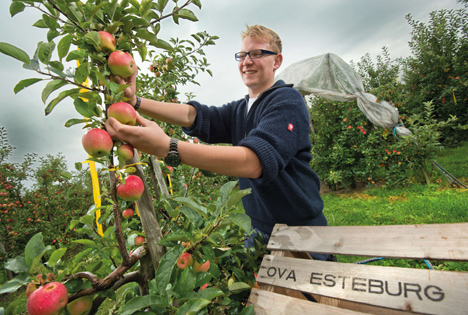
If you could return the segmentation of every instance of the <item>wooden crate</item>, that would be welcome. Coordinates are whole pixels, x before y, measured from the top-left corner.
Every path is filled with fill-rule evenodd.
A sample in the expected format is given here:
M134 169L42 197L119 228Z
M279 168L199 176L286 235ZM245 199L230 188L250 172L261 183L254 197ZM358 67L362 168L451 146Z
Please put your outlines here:
M264 256L257 279L261 289L253 289L249 298L249 304L254 304L255 314L398 314L410 312L421 314L468 314L468 272L443 271L431 269L404 268L311 260L308 253L320 253L357 256L414 259L468 261L468 223L447 224L372 226L337 226L315 227L276 225L268 244L271 254ZM318 302L312 302L306 299L303 293L308 294Z

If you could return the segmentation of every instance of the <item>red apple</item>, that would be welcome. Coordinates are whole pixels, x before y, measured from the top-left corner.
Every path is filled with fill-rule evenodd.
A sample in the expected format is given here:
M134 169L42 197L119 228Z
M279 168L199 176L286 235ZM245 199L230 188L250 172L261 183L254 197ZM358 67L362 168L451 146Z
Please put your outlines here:
M123 144L117 147L117 155L119 156L125 161L131 160L134 156L134 149L132 145L128 144Z
M83 147L87 153L93 157L103 157L108 155L112 149L113 143L111 136L104 130L97 128L93 128L86 133L82 138L82 143Z
M131 209L127 209L122 212L122 216L126 219L127 219L133 216L134 215L134 211Z
M113 103L108 109L107 112L108 117L113 117L123 124L134 126L136 123L137 114L134 108L130 104L123 102Z
M141 196L145 188L143 181L138 176L134 175L129 175L125 180L125 184L122 183L117 186L117 195L122 199L126 201L134 201L138 200Z
M26 304L27 311L29 315L52 315L57 314L67 306L68 300L68 293L66 287L62 283L58 282L51 282L41 287L33 292L29 297Z
M144 243L145 239L143 236L137 236L135 239L135 245L139 246L140 245Z
M99 31L98 33L100 37L100 49L105 52L109 53L115 51L116 47L116 41L114 37L109 33L105 31Z
M68 311L70 315L87 315L90 313L93 303L93 296L89 295L85 296L83 296L67 304L67 311Z
M179 268L183 270L188 267L192 265L194 260L191 254L187 252L185 252L184 251L177 261L177 265Z
M137 69L136 63L133 58L129 53L117 50L110 54L108 61L108 67L112 74L119 76L123 78L126 78L132 75Z
M200 263L195 260L194 262L193 269L195 273L202 272L207 272L209 270L210 266L210 261L208 260L204 263Z

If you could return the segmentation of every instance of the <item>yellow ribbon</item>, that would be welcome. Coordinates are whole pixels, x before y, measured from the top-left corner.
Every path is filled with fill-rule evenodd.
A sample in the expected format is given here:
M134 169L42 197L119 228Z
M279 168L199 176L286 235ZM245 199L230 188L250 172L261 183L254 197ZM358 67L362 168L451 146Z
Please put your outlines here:
M457 102L454 91L456 89L452 89L453 96L455 104L456 106L457 104Z

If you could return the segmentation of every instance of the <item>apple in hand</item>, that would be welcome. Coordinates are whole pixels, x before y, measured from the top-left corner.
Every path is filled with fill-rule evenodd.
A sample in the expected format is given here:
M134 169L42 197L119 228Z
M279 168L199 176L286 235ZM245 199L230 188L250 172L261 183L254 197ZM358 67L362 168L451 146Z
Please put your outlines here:
M58 282L51 282L41 287L33 292L29 297L26 304L27 311L29 315L52 315L57 314L67 306L68 300L68 293L66 287L62 283Z
M125 184L121 183L117 186L116 191L117 189L117 195L122 199L126 201L130 201L132 202L138 200L141 196L145 188L144 184L140 177L133 175L129 175L125 180Z
M209 270L210 266L210 262L208 259L206 262L202 263L200 263L195 260L194 262L193 269L195 273L202 272L207 272Z
M91 295L86 295L88 296L83 296L67 304L67 311L68 311L70 315L87 315L90 313L93 303L93 296Z
M100 49L105 52L110 53L116 50L116 41L113 35L105 31L100 31L98 32L100 39Z
M133 126L136 124L137 114L133 106L125 102L119 102L113 104L108 108L107 113L108 117L112 117L118 120L120 123L128 125Z
M86 133L82 138L82 143L83 147L87 153L93 157L97 158L102 157L109 155L110 151L111 151L113 146L113 142L111 136L104 130L97 128L93 128Z
M131 160L134 156L134 149L132 145L128 144L123 144L117 147L117 155L123 159L125 161Z
M177 266L181 269L183 270L188 267L192 265L194 261L192 255L189 253L187 252L183 252L177 261Z
M123 78L126 78L130 76L137 70L137 66L133 58L129 53L117 50L110 54L108 61L108 65L109 69L113 75L119 76Z
M127 219L133 216L134 215L134 211L131 209L127 209L122 212L122 216L126 219Z
M137 236L135 239L135 245L139 246L140 245L144 243L145 239L143 236Z

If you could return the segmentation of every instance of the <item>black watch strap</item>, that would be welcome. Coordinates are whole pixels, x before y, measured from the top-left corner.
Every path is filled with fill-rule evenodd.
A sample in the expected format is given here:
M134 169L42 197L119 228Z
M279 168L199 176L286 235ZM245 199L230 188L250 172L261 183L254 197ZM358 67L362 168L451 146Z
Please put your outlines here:
M178 151L178 139L174 138L171 138L170 141L169 151L165 159L165 161L168 166L174 167L178 166L181 162Z

